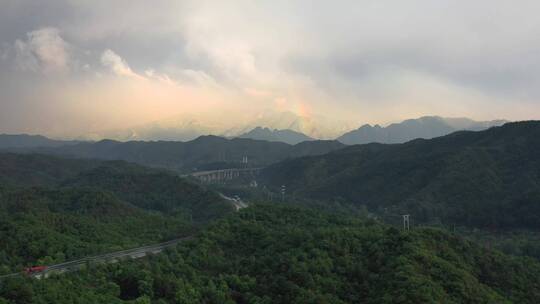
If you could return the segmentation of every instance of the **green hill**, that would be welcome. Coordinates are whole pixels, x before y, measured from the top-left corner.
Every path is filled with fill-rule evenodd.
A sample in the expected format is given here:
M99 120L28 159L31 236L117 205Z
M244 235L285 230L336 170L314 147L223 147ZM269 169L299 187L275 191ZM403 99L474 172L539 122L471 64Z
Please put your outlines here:
M147 168L121 161L105 161L66 159L42 155L19 155L7 153L0 155L0 245L0 273L6 273L34 263L49 264L93 254L156 243L191 233L200 225L235 210L230 203L220 198L217 194L185 180L167 171Z
M272 206L255 206L243 210L217 222L202 232L197 238L163 254L146 259L102 266L79 273L64 275L45 280L10 280L0 290L0 296L10 300L17 297L17 303L28 302L39 303L319 303L537 303L540 296L540 264L534 260L510 257L495 251L491 251L442 231L431 229L416 229L406 232L374 222L342 215L332 215L308 209Z
M103 162L99 161L72 159L68 159L38 154L28 154L0 153L0 185L23 186L50 186L55 185L65 179L73 177L83 171L92 169L100 165Z
M209 220L232 210L231 206L220 198L217 194L184 179L169 171L148 168L122 161L107 161L61 158L53 156L34 154L24 154L0 153L0 180L3 186L22 187L44 186L54 188L83 188L111 192L120 199L133 205L144 209L169 213L182 213L187 217L191 217L195 220Z
M216 218L220 215L231 211L232 207L215 193L177 176L167 172L143 167L134 164L130 164L120 161L109 161L96 168L82 172L78 175L61 183L61 187L73 187L94 188L111 192L121 199L143 209L158 211L169 214L176 213L190 214L195 221L203 221Z
M288 160L271 166L262 172L263 183L275 188L286 184L288 193L320 200L340 201L357 205L363 205L380 214L390 212L399 214L410 213L416 221L425 222L435 220L477 227L508 228L540 228L540 152L540 122L530 121L507 124L478 132L459 132L429 140L416 140L403 144L388 145L374 144L353 146L324 155Z
M184 218L149 212L122 201L110 193L97 190L71 189L54 190L41 188L28 188L16 190L1 189L0 194L0 237L2 244L0 251L0 273L7 273L20 270L29 265L58 263L88 255L135 247L144 244L151 244L188 234L192 231L191 224Z

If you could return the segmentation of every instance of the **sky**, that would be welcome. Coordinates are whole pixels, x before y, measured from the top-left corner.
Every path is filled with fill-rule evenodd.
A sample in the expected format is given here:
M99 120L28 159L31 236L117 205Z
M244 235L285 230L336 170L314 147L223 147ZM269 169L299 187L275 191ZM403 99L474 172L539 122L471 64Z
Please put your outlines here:
M442 1L434 0L384 1L318 1L314 0L280 1L166 1L0 0L0 133L33 133L65 138L126 128L195 113L229 126L265 111L289 111L304 117L324 117L331 120L352 122L356 127L366 123L385 123L427 115L466 117L481 120L499 119L520 120L540 118L540 20L537 16L540 6L539 1Z

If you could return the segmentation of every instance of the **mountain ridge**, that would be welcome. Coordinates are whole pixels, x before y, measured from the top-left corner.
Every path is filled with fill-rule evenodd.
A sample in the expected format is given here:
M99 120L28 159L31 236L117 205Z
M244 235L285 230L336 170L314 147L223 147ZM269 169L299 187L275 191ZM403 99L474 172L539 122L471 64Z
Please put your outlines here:
M403 143L418 138L428 139L446 135L461 130L471 130L478 131L492 127L501 125L507 122L506 120L477 121L467 118L449 118L437 116L425 116L415 119L409 119L383 127L377 124L375 125L364 124L359 128L346 133L335 139L348 145L359 144L364 144L373 142L384 143Z
M245 133L238 136L238 138L247 138L259 140L263 140L275 142L282 142L293 145L300 143L304 141L311 141L316 140L302 133L287 129L282 129L280 130L276 129L272 129L264 127L257 127Z
M80 143L80 141L72 140L60 140L52 139L42 135L18 134L0 134L0 149L11 148L24 148L47 147L56 147L75 144Z
M353 204L358 206L363 205L380 214L392 208L396 214L410 214L422 222L435 220L477 227L489 227L540 228L540 209L536 203L540 198L540 157L537 152L540 147L540 121L526 121L507 124L482 131L461 131L433 139L419 139L400 144L370 144L350 146L324 155L304 157L285 161L272 165L262 171L262 183L276 189L284 184L292 194L320 200L335 200Z
M171 169L185 173L193 171L218 169L241 166L242 158L247 157L251 166L259 167L268 165L275 162L289 158L317 154L323 154L346 146L336 141L325 141L321 140L304 142L296 145L291 145L280 142L273 142L243 138L235 138L229 139L212 135L205 135L188 142L168 141L135 141L121 142L107 139L96 142L85 142L67 146L8 149L17 152L31 152L61 156L110 160L122 160L148 166Z

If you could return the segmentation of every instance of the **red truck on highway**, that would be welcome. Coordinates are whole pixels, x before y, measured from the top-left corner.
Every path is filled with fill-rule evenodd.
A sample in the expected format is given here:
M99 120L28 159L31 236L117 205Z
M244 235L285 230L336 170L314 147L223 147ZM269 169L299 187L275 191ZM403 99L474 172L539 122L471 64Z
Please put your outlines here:
M47 266L31 266L33 267L28 267L24 269L24 272L28 274L33 274L45 271L47 268Z

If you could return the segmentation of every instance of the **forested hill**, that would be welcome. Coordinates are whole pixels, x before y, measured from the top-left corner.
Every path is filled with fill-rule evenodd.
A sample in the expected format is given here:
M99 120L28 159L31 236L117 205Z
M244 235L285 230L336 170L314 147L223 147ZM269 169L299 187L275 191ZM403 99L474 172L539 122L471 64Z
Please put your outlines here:
M266 184L275 187L286 184L288 193L317 199L343 201L368 207L371 211L395 213L411 213L417 221L438 221L461 224L477 227L507 227L540 228L540 121L528 121L507 124L478 132L464 131L429 140L416 140L403 144L390 145L372 144L353 146L325 155L288 160L274 165L264 170L262 176Z
M2 245L0 249L0 274L17 272L30 265L50 265L92 255L125 249L172 239L191 234L193 229L189 220L181 216L174 217L161 213L147 211L120 199L112 193L95 189L66 188L62 189L28 188L20 189L0 188L0 237Z
M67 159L58 157L36 154L0 153L0 184L6 186L6 185L31 186L50 186L57 185L63 180L74 177L84 171L95 168L103 164L103 161L93 160Z
M378 303L537 303L540 296L540 264L535 260L510 257L475 245L443 231L417 228L407 232L369 221L342 215L332 215L308 209L261 205L245 209L213 224L194 239L162 254L145 259L101 266L78 273L68 274L45 280L20 279L7 281L0 289L0 304L3 298L20 303L259 303L264 304L277 303Z
M111 192L120 199L133 205L144 209L165 212L182 212L192 215L195 220L214 218L229 209L229 204L224 202L217 194L191 182L179 177L175 174L164 170L148 168L122 161L107 161L76 159L69 159L37 154L24 154L0 153L0 180L3 186L24 187L83 188Z
M18 271L29 265L58 263L88 255L135 247L145 244L152 244L191 234L196 227L234 211L233 206L215 193L183 179L167 171L147 168L121 161L106 161L66 159L42 155L20 155L7 153L0 155L0 248L0 274Z
M57 147L30 148L24 149L15 149L16 152L34 152L53 155L110 160L123 160L148 166L166 168L184 172L246 166L241 164L243 157L248 157L249 166L256 167L262 167L288 158L324 154L346 146L336 141L313 141L292 145L280 142L272 142L242 138L227 139L215 136L202 136L194 140L186 142L166 141L154 141L150 142L140 141L121 142L109 140L105 140L97 142L87 142Z
M170 214L177 212L188 214L196 221L214 219L231 210L230 204L224 201L218 194L170 173L142 167L138 165L125 163L121 161L112 161L91 170L85 171L72 178L66 180L61 183L61 187L95 188L113 193L119 198L130 203L135 206L148 210L154 210Z

